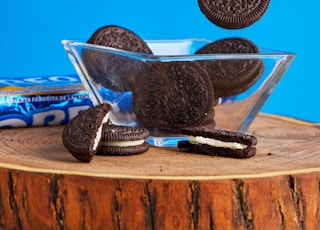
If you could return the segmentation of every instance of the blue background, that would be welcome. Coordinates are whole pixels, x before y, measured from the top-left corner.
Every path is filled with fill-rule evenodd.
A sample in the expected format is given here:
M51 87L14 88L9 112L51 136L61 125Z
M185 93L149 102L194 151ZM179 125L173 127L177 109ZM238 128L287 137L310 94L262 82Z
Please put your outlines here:
M320 122L320 115L318 98L320 94L318 89L320 84L320 47L319 43L320 21L320 1L315 0L304 2L288 0L271 0L268 10L261 20L249 27L241 30L227 30L219 28L208 21L201 12L196 0L166 0L156 1L138 0L134 1L130 0L115 1L107 0L57 0L53 1L31 0L12 0L0 2L0 23L1 27L0 46L0 77L58 75L76 73L61 44L61 39L81 39L85 40L99 27L110 24L123 26L133 31L144 39L171 38L186 38L191 37L213 39L236 36L249 38L260 47L286 51L295 53L296 57L291 66L262 109L263 112L273 113L291 116L306 120Z

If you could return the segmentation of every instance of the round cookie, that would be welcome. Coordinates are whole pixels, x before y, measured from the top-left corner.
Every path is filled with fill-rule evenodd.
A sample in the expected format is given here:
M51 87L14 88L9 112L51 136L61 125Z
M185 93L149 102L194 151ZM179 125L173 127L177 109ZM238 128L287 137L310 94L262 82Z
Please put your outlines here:
M152 54L152 52L148 45L143 41L140 37L130 30L123 27L112 25L101 27L94 32L87 42L93 44L110 47L134 52L143 53L147 53Z
M89 75L98 83L99 83L105 87L119 92L126 91L131 91L135 84L135 77L148 72L148 64L135 58L131 58L130 54L127 56L114 52L90 50L85 50L83 53L83 59ZM114 48L134 52L148 54L152 54L152 52L148 45L137 35L128 29L118 26L111 25L102 27L95 31L87 42L92 44Z
M101 141L101 145L98 150L97 155L121 156L133 155L145 152L149 149L149 144L145 140L149 135L148 129L143 128L139 128L127 126L104 125L103 130Z
M263 63L261 59L218 59L216 60L209 60L199 61L200 65L208 71L214 88L216 97L225 97L239 94L245 91L253 85L260 77L264 69ZM254 43L247 39L243 38L226 38L208 44L198 50L195 54L252 54L259 53L259 49Z
M204 122L213 121L207 117L214 115L212 111L214 100L214 91L208 74L197 62L179 61L173 62L159 62L155 63L151 72L147 79L140 78L137 84L139 87L133 93L132 97L133 109L141 125L146 128L151 132L157 133L158 131L179 133L181 128L187 126L201 126Z
M239 29L250 26L259 20L263 16L267 9L269 5L269 0L257 0L253 1L243 0L232 0L228 1L214 0L198 0L198 4L202 12L206 17L209 20L216 25L223 28L230 29Z
M64 145L70 152L75 158L83 162L90 162L92 158L96 153L98 149L100 142L101 135L103 124L107 123L109 118L109 113L111 109L111 105L104 103L88 109L79 114L72 119L67 124L64 128L62 135L62 141Z

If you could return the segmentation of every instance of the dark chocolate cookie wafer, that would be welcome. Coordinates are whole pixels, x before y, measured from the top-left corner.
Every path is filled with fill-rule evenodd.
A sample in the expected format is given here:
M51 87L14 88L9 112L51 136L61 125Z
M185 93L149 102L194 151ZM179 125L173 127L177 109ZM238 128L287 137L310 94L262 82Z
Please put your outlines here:
M263 63L261 59L255 59L231 59L209 60L199 61L200 64L208 71L215 91L215 96L220 97L224 97L231 96L242 93L252 86L260 77L264 69ZM259 49L254 43L247 39L243 38L226 38L208 44L198 50L195 54L252 54L259 53Z
M152 52L148 45L136 34L130 30L119 26L112 25L108 25L108 26L101 27L95 31L91 37L89 38L88 43L115 48L141 53L147 53L152 54Z
M213 115L212 111L214 100L214 91L208 74L198 63L183 61L176 61L174 62L159 62L154 64L153 69L147 79L140 78L137 84L139 87L133 93L133 108L136 115L142 126L148 128L150 132L157 131L180 132L181 127L190 126L200 126L206 121L214 121L208 117Z
M144 128L138 128L127 126L104 125L101 141L101 145L96 155L122 156L133 155L145 152L149 149L149 144L145 141L149 135L149 131Z
M64 145L70 152L75 158L83 162L90 162L92 158L96 153L98 149L100 142L101 134L103 125L108 122L109 114L111 107L108 103L104 103L88 109L89 110L84 111L76 116L71 120L67 124L64 128L62 135L62 140Z
M178 148L191 152L195 153L206 154L214 156L219 156L235 158L248 158L253 156L256 154L256 150L257 138L253 135L219 129L215 129L201 128L198 127L194 128L183 128L181 132L189 136L187 141L178 141Z
M94 50L85 50L83 53L83 59L89 75L98 83L102 84L104 87L109 88L115 91L131 91L135 81L135 77L148 72L146 63L137 59L119 53L113 52L109 50L105 51L101 50L100 51ZM108 47L134 52L148 54L152 54L151 50L144 40L131 31L125 28L117 26L104 26L95 31L88 41L88 43Z
M216 0L198 0L199 6L202 12L211 22L220 27L228 29L238 29L250 26L259 20L263 16L267 9L269 5L269 0L233 0L226 1Z

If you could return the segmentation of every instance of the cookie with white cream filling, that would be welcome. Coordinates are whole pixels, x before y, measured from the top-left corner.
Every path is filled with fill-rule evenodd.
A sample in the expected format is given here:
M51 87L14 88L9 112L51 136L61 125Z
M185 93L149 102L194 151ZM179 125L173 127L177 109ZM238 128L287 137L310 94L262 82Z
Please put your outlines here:
M185 150L189 152L204 154L215 156L219 156L235 158L248 158L254 156L256 153L256 149L257 139L255 136L232 131L219 129L215 128L203 128L198 127L194 128L183 128L181 131L183 134L188 135L188 140L178 142L178 148Z
M149 131L144 128L139 128L127 126L105 125L103 128L101 143L100 147L97 154L98 155L120 156L133 155L145 152L149 149L149 145L146 141L149 135Z

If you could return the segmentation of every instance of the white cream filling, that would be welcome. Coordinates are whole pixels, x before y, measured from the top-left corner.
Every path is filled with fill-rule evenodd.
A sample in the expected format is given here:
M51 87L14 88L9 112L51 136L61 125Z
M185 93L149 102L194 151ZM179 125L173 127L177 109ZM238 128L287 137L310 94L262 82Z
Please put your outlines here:
M115 147L126 147L142 145L144 142L144 140L137 140L133 141L122 141L106 142L101 142L102 146Z
M199 136L189 136L188 139L189 142L197 144L206 144L211 146L224 148L235 149L243 149L247 148L247 145L235 142L227 142L218 140L211 138L207 138Z
M103 126L109 119L109 111L103 119L101 125L100 125L96 134L96 136L94 140L93 150L96 151L99 144L100 138L101 140Z

